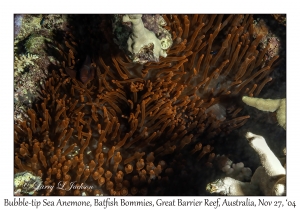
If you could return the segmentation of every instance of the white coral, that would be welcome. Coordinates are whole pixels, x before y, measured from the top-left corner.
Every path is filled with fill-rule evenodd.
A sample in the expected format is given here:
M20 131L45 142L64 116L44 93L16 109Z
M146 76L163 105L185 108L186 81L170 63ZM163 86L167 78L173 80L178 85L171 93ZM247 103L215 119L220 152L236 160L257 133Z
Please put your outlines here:
M34 65L33 59L34 60L38 58L38 56L37 55L27 54L29 55L25 55L15 56L14 64L15 76L16 76L20 73L24 71L24 70L27 66Z
M254 107L262 111L272 112L276 111L277 120L280 126L286 129L286 100L285 98L281 99L267 99L257 98L245 96L242 99L244 103L245 103L250 106Z
M208 192L213 193L220 193L226 195L285 195L286 193L286 172L284 167L283 167L278 159L270 149L267 144L264 138L261 136L248 132L246 135L250 145L258 154L260 158L262 166L258 167L252 177L250 182L242 182L229 177L224 178L208 184L206 188Z
M133 27L132 30L133 30L129 37L127 41L128 47L128 52L129 50L132 54L136 54L140 52L143 48L143 47L148 46L151 44L155 45L154 46L153 53L155 58L159 59L159 56L166 57L167 55L166 51L164 50L170 47L170 43L165 38L161 41L157 38L154 32L150 31L146 28L144 26L142 19L142 15L124 15L123 18L123 22L131 22Z

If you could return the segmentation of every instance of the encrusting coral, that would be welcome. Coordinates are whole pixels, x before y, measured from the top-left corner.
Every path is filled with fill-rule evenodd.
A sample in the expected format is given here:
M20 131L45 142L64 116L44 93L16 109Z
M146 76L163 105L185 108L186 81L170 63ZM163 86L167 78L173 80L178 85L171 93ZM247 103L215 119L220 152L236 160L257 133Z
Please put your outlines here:
M115 21L113 25L115 35L117 39L121 39L116 41L116 43L120 43L120 49L125 48L123 39L126 39L127 44L125 52L129 52L128 55L134 62L142 64L152 61L159 61L159 56L166 57L167 55L167 50L171 48L172 42L173 44L171 34L162 26L166 26L166 22L161 15L146 15L130 14L132 15L115 16ZM131 32L128 36L125 34L123 27L127 26L127 30Z
M28 112L28 120L15 120L15 173L29 171L42 178L44 186L55 186L60 182L64 182L67 189L73 184L78 187L70 190L56 189L42 189L34 193L40 195L148 195L148 186L156 182L167 182L172 170L170 160L183 154L192 156L204 165L209 165L213 158L213 138L221 133L227 133L245 124L249 116L237 116L242 108L232 104L231 99L243 95L258 95L267 82L272 81L268 75L272 72L272 65L278 56L269 61L263 60L267 49L257 50L261 35L253 40L251 32L253 19L251 15L163 15L168 27L172 34L174 44L168 52L168 57L162 58L157 63L149 62L143 65L131 63L129 59L114 46L110 30L102 30L103 37L94 42L86 37L80 39L80 32L66 32L63 43L56 43L55 48L59 49L60 64L55 67L40 92L40 99ZM110 21L104 18L100 25L106 25Z
M247 141L248 139L250 145L258 154L260 158L262 166L258 167L254 173L252 177L250 182L243 182L230 177L226 177L215 181L207 185L207 191L211 193L219 193L223 195L268 195L266 196L275 195L286 195L286 171L278 159L270 149L267 144L264 138L261 136L248 132L246 135Z

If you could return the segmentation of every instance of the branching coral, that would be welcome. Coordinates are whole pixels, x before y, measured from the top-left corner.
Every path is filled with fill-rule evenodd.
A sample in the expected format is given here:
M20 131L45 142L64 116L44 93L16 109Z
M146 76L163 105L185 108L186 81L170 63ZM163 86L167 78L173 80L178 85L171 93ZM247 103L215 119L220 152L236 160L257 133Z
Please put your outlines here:
M250 106L257 108L258 110L270 112L276 112L277 120L280 126L286 129L286 99L268 99L256 98L244 96L242 99L244 103L245 103Z
M213 193L220 193L224 195L286 195L286 172L284 167L283 167L278 159L270 149L267 144L264 138L261 136L248 132L246 135L247 140L248 140L250 145L258 154L260 158L262 166L258 167L252 177L250 182L245 182L239 181L229 177L227 177L220 179L208 184L206 188L208 192Z
M14 65L14 71L15 69L14 75L16 76L23 72L25 68L31 65L35 65L33 61L39 57L37 55L33 55L29 54L27 55L15 56Z
M33 108L28 110L28 121L17 121L15 125L15 172L30 171L41 177L45 185L56 186L61 180L68 186L75 180L78 187L83 184L93 188L65 190L60 189L44 189L37 192L41 195L95 195L99 194L122 195L148 195L148 186L157 180L166 180L172 172L168 160L183 154L190 154L201 163L211 162L215 155L211 153L214 148L212 138L221 133L227 133L243 125L250 116L237 116L241 109L236 107L226 112L232 98L242 94L257 95L270 79L269 75L276 57L269 61L264 61L263 57L266 51L258 52L257 47L261 37L251 40L252 15L225 16L209 15L170 15L164 17L173 35L174 44L168 53L168 57L156 63L151 62L143 65L134 64L112 44L111 36L107 30L103 31L108 39L99 49L106 49L105 53L81 46L83 40L76 37L77 33L67 32L63 43L57 44L61 63L58 70L54 70L41 91L40 99ZM81 72L85 75L84 79L78 77ZM91 64L87 58L88 53L91 58Z

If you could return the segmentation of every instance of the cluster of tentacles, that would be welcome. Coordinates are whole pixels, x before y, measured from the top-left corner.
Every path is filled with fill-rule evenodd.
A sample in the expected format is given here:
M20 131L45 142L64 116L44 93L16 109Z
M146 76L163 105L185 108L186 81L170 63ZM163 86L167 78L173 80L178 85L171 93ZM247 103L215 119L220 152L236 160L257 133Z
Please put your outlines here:
M65 37L64 42L57 45L61 60L57 70L53 68L51 75L42 88L40 99L34 108L28 110L28 120L15 122L15 172L29 171L41 177L44 185L56 186L60 182L64 182L66 187L70 187L72 182L76 182L78 189L67 190L59 189L40 189L35 193L39 195L147 195L148 186L155 181L166 181L170 175L175 176L173 168L172 158L184 154L192 156L202 164L210 165L214 156L212 139L220 133L227 133L243 125L249 116L239 116L240 109L231 99L246 95L258 95L267 82L271 81L270 75L272 63L278 58L267 61L264 56L268 48L258 50L258 44L262 37L252 38L252 15L246 15L165 15L164 17L168 24L166 28L172 32L174 43L167 56L156 63L134 64L109 40L99 50L93 49L96 53L84 54L80 47L82 43L70 30ZM83 189L79 188L82 183L93 188ZM104 37L110 40L110 35L107 31Z

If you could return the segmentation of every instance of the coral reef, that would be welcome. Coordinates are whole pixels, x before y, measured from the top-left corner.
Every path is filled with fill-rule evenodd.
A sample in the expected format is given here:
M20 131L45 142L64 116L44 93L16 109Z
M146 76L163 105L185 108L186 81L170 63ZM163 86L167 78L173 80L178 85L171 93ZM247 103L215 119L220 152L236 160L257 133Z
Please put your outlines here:
M40 89L40 85L43 84L45 79L48 75L48 67L51 63L55 63L56 61L54 57L46 51L47 47L47 43L51 43L54 37L54 34L59 30L65 30L66 16L64 15L34 15L25 14L14 16L15 35L14 40L14 57L15 55L14 64L14 115L14 119L24 118L27 109L32 107L32 102L36 99L38 95L37 91Z
M258 167L254 173L252 177L250 182L244 182L228 177L220 179L208 184L206 188L208 192L213 193L219 193L223 195L268 195L266 196L275 195L286 195L286 171L278 159L270 149L267 144L264 138L261 136L248 132L246 135L247 141L248 139L250 145L258 154L260 158L262 166Z
M120 52L112 39L112 21L109 16L85 16L80 20L90 24L83 24L76 31L76 24L70 26L69 30L65 31L62 40L50 43L58 61L53 63L51 74L42 85L38 101L34 101L34 106L28 110L26 119L15 119L15 173L29 171L41 178L44 186L54 186L63 181L67 189L75 182L78 189L65 190L56 188L40 189L37 195L134 195L167 194L162 186L172 183L170 179L187 178L187 174L182 169L185 157L192 157L204 168L211 165L215 156L213 152L217 135L225 135L245 124L249 116L240 114L242 108L234 99L239 98L243 95L258 96L263 88L271 79L272 67L278 56L268 60L263 59L269 47L259 52L258 46L263 36L259 35L253 40L253 15L162 15L172 34L173 44L168 52L168 57L162 58L157 62L149 62L143 65L134 63L124 53ZM181 170L182 174L176 173Z
M23 40L33 34L42 34L47 37L48 36L49 37L53 32L53 30L66 30L66 15L50 14L46 14L42 15L38 14L23 14L21 15L19 14L14 16L15 30L15 39L19 40Z

